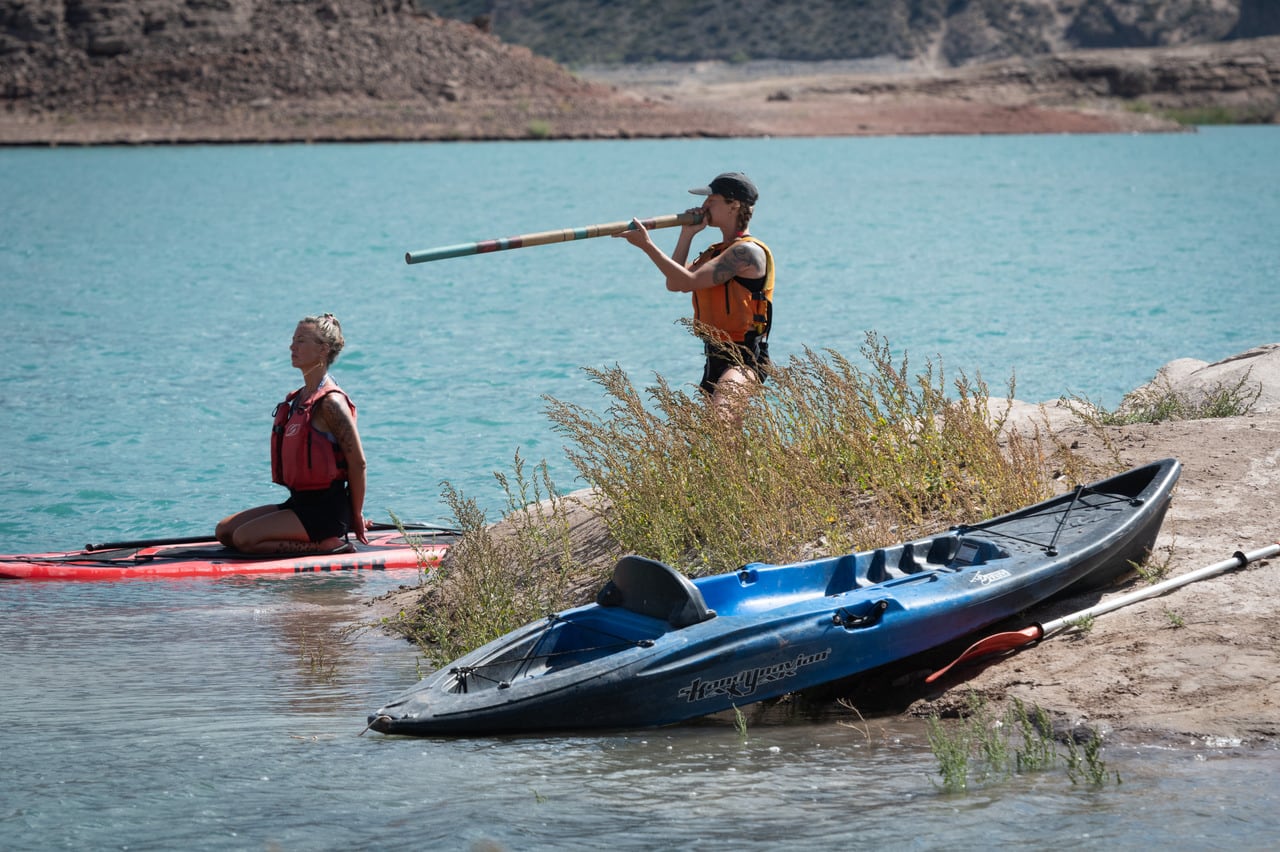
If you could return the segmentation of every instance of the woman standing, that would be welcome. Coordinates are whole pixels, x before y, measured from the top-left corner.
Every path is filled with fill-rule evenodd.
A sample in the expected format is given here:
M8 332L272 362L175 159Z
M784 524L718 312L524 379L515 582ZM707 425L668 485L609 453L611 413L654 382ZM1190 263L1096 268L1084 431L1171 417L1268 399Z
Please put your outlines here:
M271 457L273 481L289 488L290 496L284 503L259 506L233 514L218 523L215 537L226 546L245 553L320 553L351 549L343 539L350 531L367 544L366 525L362 514L366 485L366 461L356 426L356 407L327 373L345 344L338 319L329 313L305 318L298 323L291 344L291 364L301 371L304 384L276 406L272 430Z
M665 277L668 291L692 293L696 331L705 335L705 366L700 386L716 406L736 406L748 384L765 381L768 364L768 336L771 326L774 283L774 265L770 249L749 234L749 223L759 194L748 176L736 172L720 174L707 186L689 190L694 194L708 196L702 207L689 210L703 214L699 223L682 226L672 257L664 254L653 242L649 233L638 220L633 220L631 229L616 235L642 249ZM721 230L721 239L686 265L693 237L708 225Z

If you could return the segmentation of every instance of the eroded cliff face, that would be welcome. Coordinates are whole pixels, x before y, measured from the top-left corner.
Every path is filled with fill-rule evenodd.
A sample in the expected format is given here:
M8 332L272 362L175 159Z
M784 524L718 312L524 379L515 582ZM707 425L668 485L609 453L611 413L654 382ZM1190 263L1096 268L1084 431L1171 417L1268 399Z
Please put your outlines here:
M256 0L0 0L0 54L11 53L33 45L80 50L91 56L111 56L143 50L150 44L177 43L241 36L247 33Z
M899 86L946 96L972 96L977 91L986 91L993 100L1001 100L1000 91L1015 99L1030 94L1041 104L1063 104L1101 99L1161 109L1250 108L1254 122L1273 122L1280 118L1280 35L1266 38L1224 41L1188 46L1133 49L1088 50L1013 59L968 67L930 79L903 81Z
M778 61L787 62L895 58L936 69L1083 49L1167 47L1280 34L1280 5L1273 0L857 0L817 0L780 4L775 0L650 0L640 3L603 3L599 0L418 0L421 6L462 21L485 14L500 37L571 66L703 61ZM602 25L600 10L608 9L607 24Z
M166 102L170 107L259 104L265 99L301 99L346 96L370 99L451 102L467 98L573 95L589 88L559 66L462 23L416 13L410 0L0 0L0 98L36 109L142 108Z

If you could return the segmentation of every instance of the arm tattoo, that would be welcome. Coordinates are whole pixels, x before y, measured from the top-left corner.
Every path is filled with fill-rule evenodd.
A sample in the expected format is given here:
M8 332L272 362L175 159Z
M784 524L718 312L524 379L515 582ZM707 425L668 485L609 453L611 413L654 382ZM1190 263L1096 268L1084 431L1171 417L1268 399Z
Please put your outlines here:
M716 260L713 270L713 279L716 284L722 284L745 272L746 277L755 277L749 273L756 272L758 265L756 255L751 245L739 243Z
M343 448L344 452L350 452L352 448L352 441L354 433L353 424L348 416L344 416L343 403L333 395L324 397L325 418L330 431L334 436L339 446Z

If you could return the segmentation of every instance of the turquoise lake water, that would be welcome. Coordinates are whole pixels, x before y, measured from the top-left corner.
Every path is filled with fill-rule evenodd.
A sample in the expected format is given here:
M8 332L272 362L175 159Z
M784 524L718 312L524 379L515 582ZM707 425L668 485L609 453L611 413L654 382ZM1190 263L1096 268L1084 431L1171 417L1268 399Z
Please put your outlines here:
M681 211L696 200L684 191L727 169L748 171L762 190L753 228L779 261L774 357L827 347L855 356L868 329L886 336L895 352L985 377L995 393L1016 373L1017 397L1035 402L1074 392L1110 406L1173 358L1215 360L1280 338L1280 128L1218 128L1181 135L666 141L0 150L0 400L11 417L0 439L0 553L63 549L103 540L205 532L227 512L280 498L268 475L267 442L271 408L300 378L288 363L288 341L301 315L330 310L342 320L349 345L332 373L356 401L370 469L367 515L447 523L439 483L449 480L497 517L505 501L491 473L509 470L513 454L547 462L563 491L579 487L543 412L545 396L593 405L599 396L580 368L619 365L644 385L657 373L682 384L699 378L699 346L678 324L689 298L668 293L641 252L610 238L405 266L406 250ZM419 667L411 648L372 636L340 642L320 666L306 649L363 614L363 603L395 578L297 578L284 581L0 585L1 710L8 733L0 760L0 845L12 848L464 847L483 840L514 848L763 847L837 840L854 847L977 848L1028 841L1117 847L1266 848L1277 832L1276 755L1226 746L1120 750L1110 756L1126 784L1101 793L1073 789L1063 777L1042 778L957 799L939 794L921 729L884 730L871 740L834 724L761 726L744 745L730 728L699 726L603 737L417 742L359 734L365 714L414 681Z
M773 350L783 359L807 346L856 356L866 330L877 331L917 366L938 355L948 370L982 374L996 393L1016 374L1018 397L1038 402L1074 392L1111 406L1175 357L1215 360L1278 339L1273 309L1280 303L1280 135L1275 128L1238 128L1169 136L1085 136L19 150L0 151L0 278L7 332L0 340L0 393L16 424L2 436L0 550L23 552L112 537L193 532L236 508L276 499L266 468L266 433L272 405L299 382L286 351L293 326L302 315L329 310L342 320L349 343L333 374L357 402L370 465L369 514L439 520L439 482L448 479L495 513L504 505L489 474L509 468L513 452L548 461L565 491L577 487L544 414L543 396L592 403L596 391L579 368L619 365L643 385L657 372L680 384L699 376L698 347L676 320L689 314L688 297L667 292L640 251L608 238L407 266L404 251L498 236L678 212L695 200L684 190L729 167L752 173L763 192L753 229L773 247L780 266ZM670 248L675 231L656 237Z

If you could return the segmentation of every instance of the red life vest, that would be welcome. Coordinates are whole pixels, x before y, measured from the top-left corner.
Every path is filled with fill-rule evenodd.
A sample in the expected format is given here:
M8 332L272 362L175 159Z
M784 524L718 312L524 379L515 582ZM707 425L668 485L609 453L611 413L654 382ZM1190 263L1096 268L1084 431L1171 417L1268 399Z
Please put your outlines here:
M341 449L330 435L319 431L312 423L312 413L323 397L333 393L340 394L350 409L354 421L356 414L356 407L339 387L327 378L312 396L303 402L296 401L301 389L288 394L285 401L278 404L273 412L271 453L272 481L296 491L324 490L336 482L347 480L346 459Z
M724 284L693 292L694 319L719 331L723 339L739 343L747 342L749 333L756 339L766 339L771 325L772 299L774 288L774 262L769 248L753 237L745 236L732 241L713 245L700 254L689 269L694 270L718 256L738 241L751 242L761 247L766 257L766 272L762 279L745 282L735 277Z

